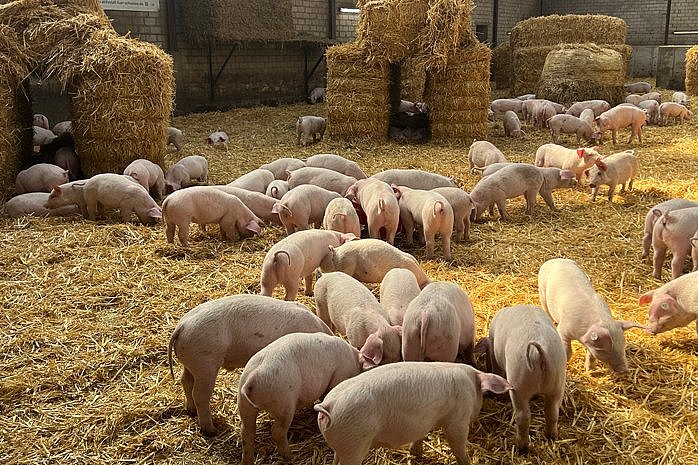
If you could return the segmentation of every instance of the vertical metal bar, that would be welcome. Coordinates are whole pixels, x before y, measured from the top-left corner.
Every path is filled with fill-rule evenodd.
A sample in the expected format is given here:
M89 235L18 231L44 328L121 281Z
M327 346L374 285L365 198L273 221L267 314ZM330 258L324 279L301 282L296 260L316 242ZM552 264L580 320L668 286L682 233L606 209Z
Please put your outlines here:
M208 62L209 74L210 96L210 100L212 103L215 99L215 80L213 75L212 52L212 46L209 40L208 47Z
M492 29L493 27L492 36L492 46L495 47L497 46L497 36L499 8L499 0L494 0L493 4L493 8Z
M669 32L671 13L671 4L672 4L671 0L667 1L666 19L665 28L664 41L664 45L668 45Z
M176 32L175 9L174 0L167 0L167 8L168 40L168 45L169 51L178 51L178 46L176 36Z
M335 0L328 0L328 39L335 39L336 33L336 5Z
M304 53L304 97L306 100L309 96L308 81L309 83L308 62L308 48L309 47L305 46L303 47Z

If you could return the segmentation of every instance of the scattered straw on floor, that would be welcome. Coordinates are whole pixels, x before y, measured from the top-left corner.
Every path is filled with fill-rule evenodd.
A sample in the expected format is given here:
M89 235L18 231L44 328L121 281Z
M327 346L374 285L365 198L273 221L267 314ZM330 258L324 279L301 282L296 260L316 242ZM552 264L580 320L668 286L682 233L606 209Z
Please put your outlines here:
M202 437L194 420L184 412L182 388L170 379L166 359L166 343L180 316L203 301L237 293L258 292L261 261L267 249L283 235L280 227L266 229L260 239L221 243L212 227L208 235L193 228L190 250L165 243L164 227L116 223L115 217L96 223L75 219L0 219L0 293L3 311L0 344L0 461L5 464L184 463L239 463L241 452L235 394L239 371L220 373L212 401L213 421L223 432L213 439ZM523 201L508 201L511 222L489 221L474 225L470 242L454 244L453 261L424 260L424 248L411 249L432 279L457 282L468 292L476 310L478 337L486 334L488 322L501 306L538 302L536 274L541 262L552 257L569 257L579 262L617 317L646 323L646 308L637 304L638 295L668 280L668 264L660 282L651 278L651 267L640 260L643 219L649 207L668 198L683 196L698 201L698 118L679 126L645 128L646 143L632 146L640 158L641 174L633 192L618 195L612 205L602 196L591 205L587 187L553 194L559 210L552 212L539 200L532 219L523 214ZM553 442L543 439L542 402L533 402L532 449L525 457L514 452L514 430L508 398L486 398L480 419L472 425L468 448L474 464L698 464L698 339L693 325L654 337L632 329L627 334L630 373L614 376L604 367L585 373L581 346L575 343L560 420L560 438ZM396 167L420 168L454 176L460 185L470 190L478 179L468 174L467 144L409 146L383 142L338 142L330 138L302 149L295 145L295 121L300 114L324 114L324 105L264 107L178 117L172 123L186 132L183 153L167 152L167 164L189 154L203 153L210 161L212 183L225 183L273 158L335 152L357 161L369 173ZM318 432L313 413L300 413L289 431L294 464L330 464L333 456ZM377 449L369 454L364 464L455 463L441 433L435 432L425 444L425 458L417 461L406 452ZM504 139L500 123L491 126L489 138L513 161L532 161L537 146L549 141L549 132L526 127L526 139ZM274 451L268 415L259 417L257 464L286 463ZM231 137L230 152L208 148L203 140L213 130L225 130ZM600 151L605 154L630 147L604 144ZM313 300L302 296L299 301L314 308Z

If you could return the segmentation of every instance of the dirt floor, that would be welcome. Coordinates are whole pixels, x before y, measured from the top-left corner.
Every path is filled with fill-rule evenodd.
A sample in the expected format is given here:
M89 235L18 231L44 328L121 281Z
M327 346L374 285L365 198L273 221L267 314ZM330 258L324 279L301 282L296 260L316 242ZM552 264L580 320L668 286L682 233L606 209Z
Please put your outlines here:
M3 323L0 332L0 462L7 464L108 463L238 463L241 454L235 387L240 371L220 373L212 401L213 422L223 432L213 439L202 436L194 419L184 412L182 387L170 378L166 354L167 341L180 316L200 303L231 294L258 292L261 263L267 249L284 235L281 227L266 228L260 238L222 243L214 226L206 235L194 227L189 249L166 243L163 225L119 224L115 214L106 220L20 218L0 220L0 291ZM457 282L469 295L475 307L478 338L486 334L489 319L503 306L538 303L537 272L542 262L555 256L576 259L617 318L647 323L647 308L638 304L639 295L669 280L668 262L659 281L652 278L650 265L640 259L643 222L650 206L680 196L698 201L698 116L681 126L645 127L643 144L602 144L603 155L635 148L642 169L632 192L617 195L612 203L605 197L606 187L592 204L588 186L554 193L557 211L550 211L540 199L532 217L525 215L521 198L507 202L511 221L488 220L472 226L470 242L453 243L453 260L434 259L425 261L423 247L406 248L419 259L431 279ZM582 346L576 343L568 368L567 389L560 416L558 441L550 442L543 436L542 403L538 399L532 405L531 452L521 456L514 451L514 430L509 399L486 398L479 420L472 424L468 449L474 463L548 464L698 464L698 338L693 325L653 337L635 329L626 332L629 373L615 376L602 366L586 373ZM183 152L168 151L168 164L190 154L204 154L210 163L210 182L221 184L278 157L304 157L318 153L336 153L358 162L369 175L386 168L419 168L451 176L469 192L479 178L468 174L468 143L407 145L387 142L325 140L304 148L295 145L295 122L299 115L324 115L325 107L301 104L182 116L172 122L186 133ZM296 464L330 464L333 456L318 431L312 411L299 414L289 431ZM363 463L398 464L456 463L441 434L431 433L422 460L411 458L406 450L374 449ZM550 141L550 134L527 126L524 140L504 139L501 123L491 125L489 139L512 161L532 163L537 146ZM283 463L272 445L269 418L263 414L258 421L257 464ZM231 137L229 151L208 148L203 139L215 130L225 130ZM302 295L298 300L314 309L314 300ZM574 139L566 137L560 143L574 147ZM630 131L622 130L619 138L626 142ZM175 363L176 378L182 367Z

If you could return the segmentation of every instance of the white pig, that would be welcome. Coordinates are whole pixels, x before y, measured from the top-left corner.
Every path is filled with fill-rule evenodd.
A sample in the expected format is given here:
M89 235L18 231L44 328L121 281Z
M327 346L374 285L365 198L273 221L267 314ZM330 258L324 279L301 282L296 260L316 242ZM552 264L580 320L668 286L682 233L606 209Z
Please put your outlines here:
M69 182L69 171L53 164L39 163L19 172L16 178L15 185L15 194L22 194L30 192L50 192L53 186L63 184Z
M210 187L212 187L237 197L259 218L268 224L270 223L278 225L282 224L277 213L272 212L273 207L276 202L276 200L264 194L257 192L249 191L241 188L224 185L215 185Z
M162 210L163 216L166 223L166 235L168 243L173 243L176 230L182 246L188 247L190 223L197 223L201 229L205 230L205 224L219 224L221 237L222 240L237 240L242 236L259 235L263 222L237 197L210 186L195 186L177 191L167 197L163 203Z
M552 143L557 144L561 133L568 134L576 134L576 143L579 144L581 138L582 138L590 142L599 142L599 137L597 133L595 133L591 125L577 117L569 114L559 114L550 118L547 122L547 124L551 131Z
M474 168L482 168L495 163L504 163L508 161L502 152L493 144L487 141L474 141L470 146L468 154L470 173L474 174Z
M251 171L237 178L228 184L229 186L242 188L251 191L259 192L265 194L268 186L274 179L274 174L270 171L259 168Z
M673 255L671 265L671 271L672 279L675 279L683 274L684 263L687 256L691 254L691 239L698 230L698 207L691 207L666 212L656 221L652 234L653 258L653 276L657 279L661 279L661 272L665 260L667 249L671 250Z
M659 124L659 108L660 106L658 102L654 100L646 100L638 103L638 108L645 110L647 114L647 120L648 124L652 124L656 125Z
M555 111L554 115L555 114L560 114L565 112L566 108L562 105L552 101L544 99L531 99L523 101L521 111L525 122L529 124L533 124L535 122L536 116L540 108L546 103L552 105Z
M306 146L309 139L312 139L312 143L323 139L326 128L326 122L325 118L314 116L300 116L296 123L296 131L297 145L301 145L301 139L303 146Z
M542 188L545 179L543 173L535 166L522 163L512 163L490 175L481 179L473 188L470 193L474 208L471 219L479 220L483 212L488 209L493 216L494 204L498 209L502 220L510 219L506 212L506 199L513 198L523 195L526 201L526 214L532 215L535 208L536 196Z
M280 158L269 163L264 164L260 166L261 169L265 169L272 172L276 180L287 180L289 172L306 166L305 161L298 159L285 157L287 158Z
M490 391L496 394L503 394L512 388L508 382L497 375L484 373L468 365L445 362L404 362L381 366L344 381L331 390L322 402L313 406L318 413L318 425L328 445L334 452L334 463L338 465L359 465L372 447L382 447L397 448L407 443L412 443L410 450L416 457L422 454L422 442L431 430L439 427L443 428L446 439L459 465L470 465L470 460L466 448L470 423L477 417L482 404L483 392Z
M575 174L569 170L562 170L556 167L538 167L544 177L544 181L539 193L551 210L555 210L555 207L551 191L562 188L571 188L577 185Z
M643 249L641 258L645 259L649 257L649 250L652 243L653 229L656 222L664 213L680 209L692 207L698 207L698 202L696 202L681 198L676 198L660 203L649 209L649 210L645 218L643 236Z
M305 278L305 295L312 296L313 273L320 265L323 259L328 253L328 246L336 247L344 242L355 238L354 234L348 234L332 231L312 229L296 232L282 239L271 247L266 254L263 262L260 282L261 288L260 295L271 296L275 288L279 283L285 287L285 300L296 300L300 278Z
M472 201L469 194L465 191L457 187L443 187L432 189L432 191L440 194L447 199L453 210L454 216L455 240L469 240L470 221L470 217L473 207Z
M548 122L551 118L557 114L554 105L548 102L544 102L538 109L535 115L535 125L538 129L542 129L544 127L548 127Z
M229 136L225 132L221 131L217 131L212 133L211 133L205 141L210 146L214 147L224 146L227 153L228 151Z
M595 129L595 115L593 110L589 108L583 110L579 116L579 119L585 122L593 129Z
M586 370L591 370L597 359L609 365L614 372L622 373L627 371L624 331L634 327L645 328L639 324L628 321L618 321L613 318L606 302L594 289L590 281L574 260L557 258L548 260L540 267L538 275L538 284L541 304L543 308L557 324L557 329L565 347L568 362L572 355L571 340L579 340L587 349L585 364Z
M341 197L338 193L324 189L315 185L305 184L290 190L283 196L281 200L277 201L271 211L277 213L288 234L301 230L308 229L309 225L313 224L318 228L323 220L327 206L331 200Z
M400 218L400 209L398 201L390 185L383 181L373 178L359 180L347 189L345 196L354 203L358 203L366 215L369 237L376 239L380 239L382 229L385 233L386 239L388 243L393 244L397 231Z
M4 205L6 215L12 218L17 218L23 216L31 215L39 217L56 216L68 216L80 214L78 206L74 204L66 205L54 209L50 209L45 206L47 202L50 194L43 192L32 192L18 195L8 200Z
M591 109L594 113L595 117L608 110L611 108L610 104L604 100L587 100L580 102L576 102L567 109L566 114L579 117L584 109Z
M659 115L662 125L667 126L670 117L676 122L678 121L678 124L682 124L684 120L688 120L692 117L693 113L684 106L677 103L669 102L664 102L659 107Z
M305 306L294 302L286 302L264 296L239 294L209 301L201 304L189 311L181 318L171 336L168 345L168 362L173 380L172 359L173 350L183 367L181 382L186 399L185 406L191 414L197 414L200 427L205 434L212 435L218 433L211 420L210 401L220 367L231 370L245 366L253 355L283 335L294 333L324 333L332 336L331 330Z
M208 181L208 161L203 156L197 155L192 155L183 158L169 168L165 177L166 190L170 192L193 185L198 181L204 183Z
M361 169L357 163L335 154L317 154L307 158L305 161L307 167L316 167L329 169L354 178L358 180L367 178L366 174Z
M287 181L291 190L300 185L307 184L312 184L337 193L344 196L348 188L356 182L356 178L339 173L330 169L315 167L303 167L289 173Z
M639 94L643 94L651 92L651 84L644 82L637 82L633 83L624 84L624 89L628 92Z
M42 128L45 129L50 130L49 121L47 117L45 115L41 114L34 114L32 119L33 123L32 122L33 126L37 126Z
M646 112L638 108L627 106L617 106L597 116L595 120L598 126L598 133L601 140L605 132L610 129L612 134L613 144L617 144L617 131L622 128L631 127L631 134L627 144L632 143L633 138L637 136L638 142L642 143L642 128L646 122Z
M545 435L553 439L557 437L559 410L564 394L566 374L566 358L565 349L557 332L550 319L542 309L529 305L519 305L501 309L495 315L490 324L488 337L480 341L477 346L484 345L487 353L488 369L501 376L505 377L513 388L509 392L513 407L513 414L516 424L516 443L519 450L526 451L529 445L530 401L537 394L543 395L545 403Z
M526 134L521 128L521 123L516 113L510 110L508 110L504 113L503 120L504 135L508 137L517 138L522 137Z
M340 197L331 200L327 205L324 216L322 226L325 229L354 234L359 239L361 235L361 227L358 215L351 201L345 198Z
M52 127L52 132L58 136L59 136L65 133L73 133L73 125L72 121L66 120L68 121L63 121L55 124L53 128Z
M639 168L637 160L633 150L630 150L610 155L602 159L597 159L594 166L589 170L589 184L592 189L591 200L595 200L600 185L609 185L608 197L609 201L612 201L616 186L621 185L620 193L626 192L626 182L628 190L632 190L634 178L637 176Z
M282 198L289 190L288 182L278 179L274 179L267 187L266 191L266 195L278 200Z
M506 113L506 111L512 111L519 114L522 110L522 105L523 101L515 98L516 99L497 99L493 100L490 104L490 109L495 113L496 117L499 117Z
M357 375L362 371L358 350L340 338L322 333L291 333L280 337L252 356L245 366L238 383L237 405L241 421L240 434L242 441L242 465L252 465L254 461L256 422L260 410L267 411L274 420L272 435L280 455L287 459L291 458L287 434L295 412L311 406L327 392L342 381Z
M696 330L698 334L698 271L693 271L670 281L659 288L649 291L641 296L639 300L640 305L650 304L649 311L649 321L647 332L655 335L679 327L686 326L693 321L697 321Z
M475 327L473 306L466 292L458 284L447 282L433 282L426 285L417 297L410 302L404 314L402 337L402 356L405 361L432 361L455 362L459 353L464 355L465 361L472 365L474 361L473 352L475 341Z
M57 136L51 130L47 129L37 126L32 126L33 133L32 140L32 144L34 147L41 146L45 145L53 141Z
M687 94L686 93L677 91L672 94L672 102L688 107L689 102L689 98Z
M316 87L311 90L308 97L309 103L314 104L325 101L326 97L326 87Z
M383 308L391 325L395 325L402 326L405 311L410 303L421 291L415 275L409 270L402 268L395 268L388 271L381 282L380 287L380 304Z
M154 223L162 218L161 209L149 195L147 190L128 176L110 173L104 173L93 176L84 183L83 192L88 218L94 221L96 217L96 213L106 208L120 209L120 214L122 222L130 222L132 212L137 215L141 223L146 224Z
M158 165L146 159L136 159L127 166L122 174L132 177L147 190L153 192L156 199L162 199L165 194L165 180L162 168Z
M383 364L400 362L401 326L391 326L384 311L371 291L353 277L341 272L324 273L317 281L314 291L318 316L332 329L346 335L350 344L359 350L360 364L364 370Z
M167 127L167 145L172 144L175 146L177 151L181 151L183 147L184 143L184 137L183 133L180 129L173 127Z
M59 209L66 206L73 205L77 205L82 216L87 220L88 216L83 190L86 180L80 180L54 186L50 193L45 205L46 209Z
M600 154L597 151L599 147L570 149L556 144L544 144L537 149L535 159L535 165L539 167L556 167L574 172L578 182L581 182L582 174L594 165L595 160L599 158Z
M433 173L415 169L390 169L379 172L371 177L382 181L390 185L394 184L406 186L415 189L428 190L440 187L455 187L456 185L453 179L448 177Z

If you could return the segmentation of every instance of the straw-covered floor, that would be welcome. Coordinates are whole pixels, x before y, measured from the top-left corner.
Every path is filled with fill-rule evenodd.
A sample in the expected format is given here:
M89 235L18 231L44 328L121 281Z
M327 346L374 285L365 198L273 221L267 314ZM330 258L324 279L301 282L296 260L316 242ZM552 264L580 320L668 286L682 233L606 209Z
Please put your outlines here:
M166 243L164 228L117 223L115 217L93 223L79 219L0 219L0 292L3 310L0 343L0 461L5 464L239 463L241 452L235 392L239 372L220 373L212 401L213 421L222 432L217 438L205 438L183 408L183 392L170 378L166 360L166 342L180 317L199 303L226 295L259 291L259 272L265 251L283 236L280 227L267 228L260 239L221 243L213 227L206 236L193 227L190 249ZM635 146L642 170L633 190L610 203L602 196L591 205L588 187L553 194L559 211L550 212L540 200L534 216L525 216L521 199L508 202L509 222L495 220L473 225L470 242L454 244L453 261L424 260L424 248L411 249L432 279L455 281L467 291L475 306L478 338L486 334L487 324L498 309L512 304L538 304L536 273L542 261L555 256L576 259L618 317L646 323L646 308L638 306L638 295L668 280L667 266L661 282L651 278L651 267L640 260L643 219L649 207L674 196L698 200L698 118L680 126L646 128L644 144ZM560 419L560 439L551 443L543 437L542 402L533 402L532 449L525 457L514 452L514 430L509 399L485 399L480 418L471 428L468 450L475 464L698 464L698 339L693 325L653 337L634 329L626 333L630 372L613 376L604 366L586 373L582 347L575 342ZM302 149L295 145L294 124L300 114L324 114L323 106L298 105L237 109L224 113L199 114L175 118L172 124L186 131L184 152L167 154L169 164L185 154L202 153L210 160L211 182L222 183L277 157L333 152L357 161L368 173L395 167L420 168L454 176L460 185L469 191L478 179L468 174L467 146L426 144L411 146L385 142L336 142L330 138ZM289 431L295 464L330 464L333 456L318 431L313 413L302 413ZM365 459L366 464L456 463L440 433L431 433L421 461L403 451L375 450ZM490 128L490 139L513 161L532 161L536 147L550 140L548 132L526 127L526 139L504 139L501 123ZM259 417L257 464L284 463L272 446L269 417ZM230 152L208 148L203 140L213 130L224 130L231 136ZM603 154L626 149L628 145L602 145ZM301 296L300 301L314 308L314 300Z

